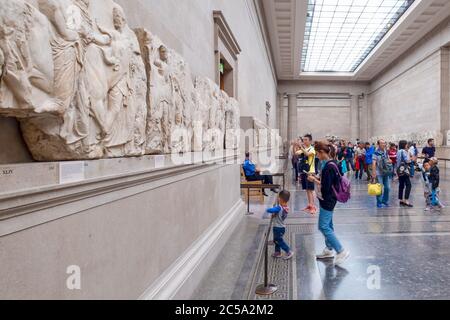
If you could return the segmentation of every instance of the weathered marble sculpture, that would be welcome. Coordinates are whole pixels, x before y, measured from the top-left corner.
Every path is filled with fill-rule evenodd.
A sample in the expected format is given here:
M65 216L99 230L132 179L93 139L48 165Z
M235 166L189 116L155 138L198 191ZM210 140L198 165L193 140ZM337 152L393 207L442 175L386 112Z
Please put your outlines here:
M142 90L146 88L145 71L136 37L127 25L122 9L112 1L105 1L100 9L92 10L89 0L37 0L36 7L22 0L14 1L1 0L1 8L7 7L7 12L2 10L2 32L0 38L2 50L5 54L6 67L0 82L0 113L19 118L25 140L35 160L66 160L139 155L143 154L143 130L146 120L146 100ZM21 61L22 65L19 69L17 61ZM30 55L29 51L40 53Z
M226 102L225 107L225 148L228 150L234 150L239 147L240 139L240 113L239 104L237 100L229 97L224 92L224 98Z
M370 142L375 143L379 140L382 139L388 142L393 142L397 143L402 140L405 140L409 142L413 142L417 143L418 147L427 145L427 140L431 138L435 139L437 146L442 146L443 141L444 137L440 131L428 131L424 132L415 132L392 135L371 137Z
M264 123L260 121L255 119L254 122L254 142L255 148L266 149L270 149L272 146L272 132L271 128Z
M194 84L189 66L180 55L166 46L160 39L144 29L130 30L121 7L111 0L93 1L87 0L0 0L0 115L14 117L19 120L24 138L34 158L39 161L70 160L134 156L159 153L175 153L206 150L235 149L239 142L231 131L239 129L239 107L237 101L228 97L215 83L206 78L197 78Z
M168 148L168 142L169 110L173 105L173 99L171 93L171 87L169 74L168 57L167 49L162 43L158 37L154 36L145 29L135 29L137 35L145 65L147 77L147 103L148 107L146 131L146 141L145 150L147 154L162 153Z
M54 86L52 52L51 45L50 26L48 20L34 7L22 0L14 1L0 0L0 64L1 68L0 95L0 111L2 115L24 117L35 114L36 107L45 103L49 98ZM32 56L31 52L40 52Z
M206 151L224 150L225 116L224 97L219 87L210 79L203 77L196 77L195 86L197 93L196 120L202 122L203 132L203 150Z
M149 105L147 131L146 153L169 153L190 152L192 148L192 116L195 104L195 95L193 81L190 69L182 57L172 50L167 48L158 37L153 35L145 29L135 29L143 54L149 81L149 87L147 100Z

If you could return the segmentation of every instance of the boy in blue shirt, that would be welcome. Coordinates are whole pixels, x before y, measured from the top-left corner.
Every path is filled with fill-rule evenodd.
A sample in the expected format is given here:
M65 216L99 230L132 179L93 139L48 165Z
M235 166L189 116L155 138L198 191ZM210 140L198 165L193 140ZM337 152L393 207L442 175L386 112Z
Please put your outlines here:
M431 158L429 162L430 166L429 173L429 181L431 188L431 198L430 200L432 208L435 209L439 210L443 208L444 208L443 204L441 203L439 198L440 190L440 172L438 166L438 159L436 158Z
M275 248L275 252L273 255L274 258L282 258L286 260L290 260L294 256L294 252L290 248L288 244L284 241L284 237L286 229L285 221L288 215L289 211L288 203L290 199L290 193L287 191L280 191L278 198L278 202L279 204L272 208L266 211L272 215L273 223L273 233ZM281 251L285 251L286 254L283 258Z
M424 165L419 165L421 169L422 173L422 179L424 190L424 194L426 205L425 211L430 211L432 208L432 203L431 205L432 199L432 186L429 180L431 166L429 162L429 160L425 160L423 164Z

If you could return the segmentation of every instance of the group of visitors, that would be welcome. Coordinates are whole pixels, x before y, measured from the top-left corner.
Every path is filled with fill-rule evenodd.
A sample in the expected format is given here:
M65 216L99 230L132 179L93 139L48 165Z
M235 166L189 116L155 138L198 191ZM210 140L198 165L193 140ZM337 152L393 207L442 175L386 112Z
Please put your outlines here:
M333 143L329 142L317 142L313 144L313 138L311 134L307 134L291 144L290 157L293 167L294 182L302 184L302 189L306 191L308 204L304 211L310 214L314 215L319 211L319 229L325 239L325 248L322 253L316 255L317 259L335 259L334 264L339 265L344 263L350 255L349 251L345 249L335 234L333 220L334 210L338 202L337 191L341 189L342 173L341 167L337 159L337 149ZM293 254L282 238L274 237L275 247L275 252L274 257L277 258L281 256L281 249L286 252L285 259L290 259ZM283 210L279 209L275 210L269 209L268 212L274 215L274 219L279 219L280 212L287 212L287 205L285 201L281 201L281 193L280 195L280 202L284 202L285 206ZM319 209L315 206L315 196L319 201ZM274 233L280 234L280 230L274 230ZM284 231L286 226L283 224Z
M416 144L401 140L398 145L381 140L374 144L357 141L355 145L351 142L339 141L313 142L312 136L308 134L291 143L290 158L292 165L294 184L301 184L302 189L306 191L308 205L303 211L313 215L319 211L319 228L325 239L325 248L322 253L316 255L317 259L334 259L335 265L341 265L349 258L350 252L344 248L335 233L333 221L334 210L339 199L338 194L343 185L342 181L346 176L350 177L354 173L354 180L362 180L365 173L369 183L377 183L382 186L381 193L377 195L377 208L389 207L391 184L392 180L395 176L399 183L399 196L400 206L411 208L410 198L412 186L411 180L415 175L416 170L420 171L424 187L426 210L439 209L443 207L439 199L439 173L438 162L435 156L436 149L433 138L429 140L426 147L422 149L423 164L418 164L419 154ZM285 219L288 217L290 193L283 190L279 195L278 205L268 211L276 222L274 228L275 258L291 259L294 254L283 238L286 231ZM315 204L315 196L319 201L319 210ZM285 256L281 255L283 251L287 252Z
M443 206L438 198L439 192L439 174L438 161L435 157L436 150L434 139L429 139L427 144L422 151L423 162L419 164L419 152L416 144L402 140L398 144L390 143L388 149L386 141L382 140L378 141L372 164L374 174L370 177L371 183L378 183L382 185L382 194L377 196L377 208L390 207L389 198L392 180L398 181L399 185L398 198L400 207L412 208L413 206L410 201L412 186L411 180L415 177L415 172L420 172L421 178L424 188L424 193L426 205L425 211L435 210L440 210Z
M398 197L400 206L412 208L410 197L412 189L411 179L415 178L416 172L420 172L422 181L426 190L430 189L430 194L435 194L432 189L438 189L438 183L435 183L435 188L429 188L431 170L438 171L438 162L435 156L436 151L434 139L430 138L420 154L415 142L401 141L397 144L380 140L375 144L358 141L354 144L345 140L335 141L327 141L333 145L336 155L334 159L337 163L341 174L350 177L354 175L354 180L363 180L365 174L368 182L373 184L377 183L382 186L382 194L377 196L377 208L390 207L391 181L398 181L399 187ZM304 154L313 155L317 151L308 147L312 145L311 135L307 135L303 138L291 142L290 157L293 169L293 182L302 185L304 190L308 190L312 188L304 172ZM314 199L314 195L308 192L308 207L303 211L313 214L317 212L315 205L310 199ZM438 201L433 201L429 203L440 203L436 206L427 206L425 210L442 209L442 204ZM318 166L312 166L310 173L319 173ZM314 159L308 159L308 163L317 163L318 157ZM418 162L420 155L424 159L422 163ZM431 167L427 170L428 166L423 166L428 163Z
M426 207L427 211L436 209L440 210L443 206L439 199L439 187L440 179L439 174L438 161L435 157L436 151L434 139L430 139L420 154L416 144L402 140L397 144L380 140L375 144L358 141L354 144L346 141L324 141L314 142L311 133L306 135L292 142L289 153L289 158L292 165L293 183L301 185L307 196L307 206L302 210L312 215L319 213L319 229L325 239L325 249L317 255L317 259L334 259L335 265L341 265L349 258L350 252L344 248L335 233L333 221L334 210L338 202L343 202L342 194L348 186L348 198L350 194L350 185L349 178L354 177L355 181L362 180L365 174L369 184L376 184L380 186L381 193L377 194L376 201L377 208L390 207L390 198L391 184L393 180L398 181L399 186L398 199L401 207L413 208L410 199L412 188L411 181L419 171L423 184ZM290 192L284 190L279 193L277 205L273 208L267 210L273 217L274 224L273 229L275 249L274 258L292 259L294 253L283 238L286 231L285 221L289 213ZM246 160L243 167L249 181L261 180L266 184L273 184L272 177L263 175L250 160L250 155L246 153ZM419 163L419 156L423 157L423 161ZM316 207L316 197L320 208Z

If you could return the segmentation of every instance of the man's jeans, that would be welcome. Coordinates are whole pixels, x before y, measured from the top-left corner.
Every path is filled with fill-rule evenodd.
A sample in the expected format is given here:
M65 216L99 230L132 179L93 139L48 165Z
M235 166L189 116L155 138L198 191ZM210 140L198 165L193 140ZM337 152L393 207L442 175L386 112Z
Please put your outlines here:
M285 234L286 230L285 228L275 227L273 227L273 236L275 247L275 252L277 253L281 253L281 249L287 253L291 252L290 248L283 238Z
M373 176L373 169L372 164L367 164L367 173L368 179Z
M416 163L412 162L410 164L410 177L413 178L414 178L415 174L415 164Z
M387 204L389 203L389 199L391 186L391 177L389 176L385 176L379 175L378 177L377 175L378 182L383 185L383 193L381 196L377 196L377 205Z
M342 252L343 248L341 244L337 238L334 231L333 218L333 212L320 208L319 223L319 229L325 238L325 244L328 249L334 249L338 254Z

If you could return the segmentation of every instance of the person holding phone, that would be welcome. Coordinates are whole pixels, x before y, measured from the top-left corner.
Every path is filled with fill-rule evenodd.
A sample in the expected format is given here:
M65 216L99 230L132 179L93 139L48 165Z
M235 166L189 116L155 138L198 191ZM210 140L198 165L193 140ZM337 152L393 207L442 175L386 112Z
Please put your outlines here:
M315 257L319 260L334 259L334 264L340 266L349 258L350 252L344 248L342 244L336 235L333 220L334 212L337 202L337 198L334 190L339 189L340 174L337 161L335 159L335 150L333 144L326 142L317 142L315 146L318 157L322 162L323 166L320 177L310 174L307 179L312 183L316 184L318 189L317 196L320 202L319 229L325 239L325 249Z
M297 155L299 158L299 172L301 172L301 176L302 188L307 193L307 197L308 205L303 211L313 215L317 213L317 208L315 204L315 199L314 193L315 187L314 183L309 181L308 178L309 173L315 174L316 172L315 163L316 153L313 145L312 144L313 139L311 134L308 134L303 137L301 146L299 151L297 151Z

